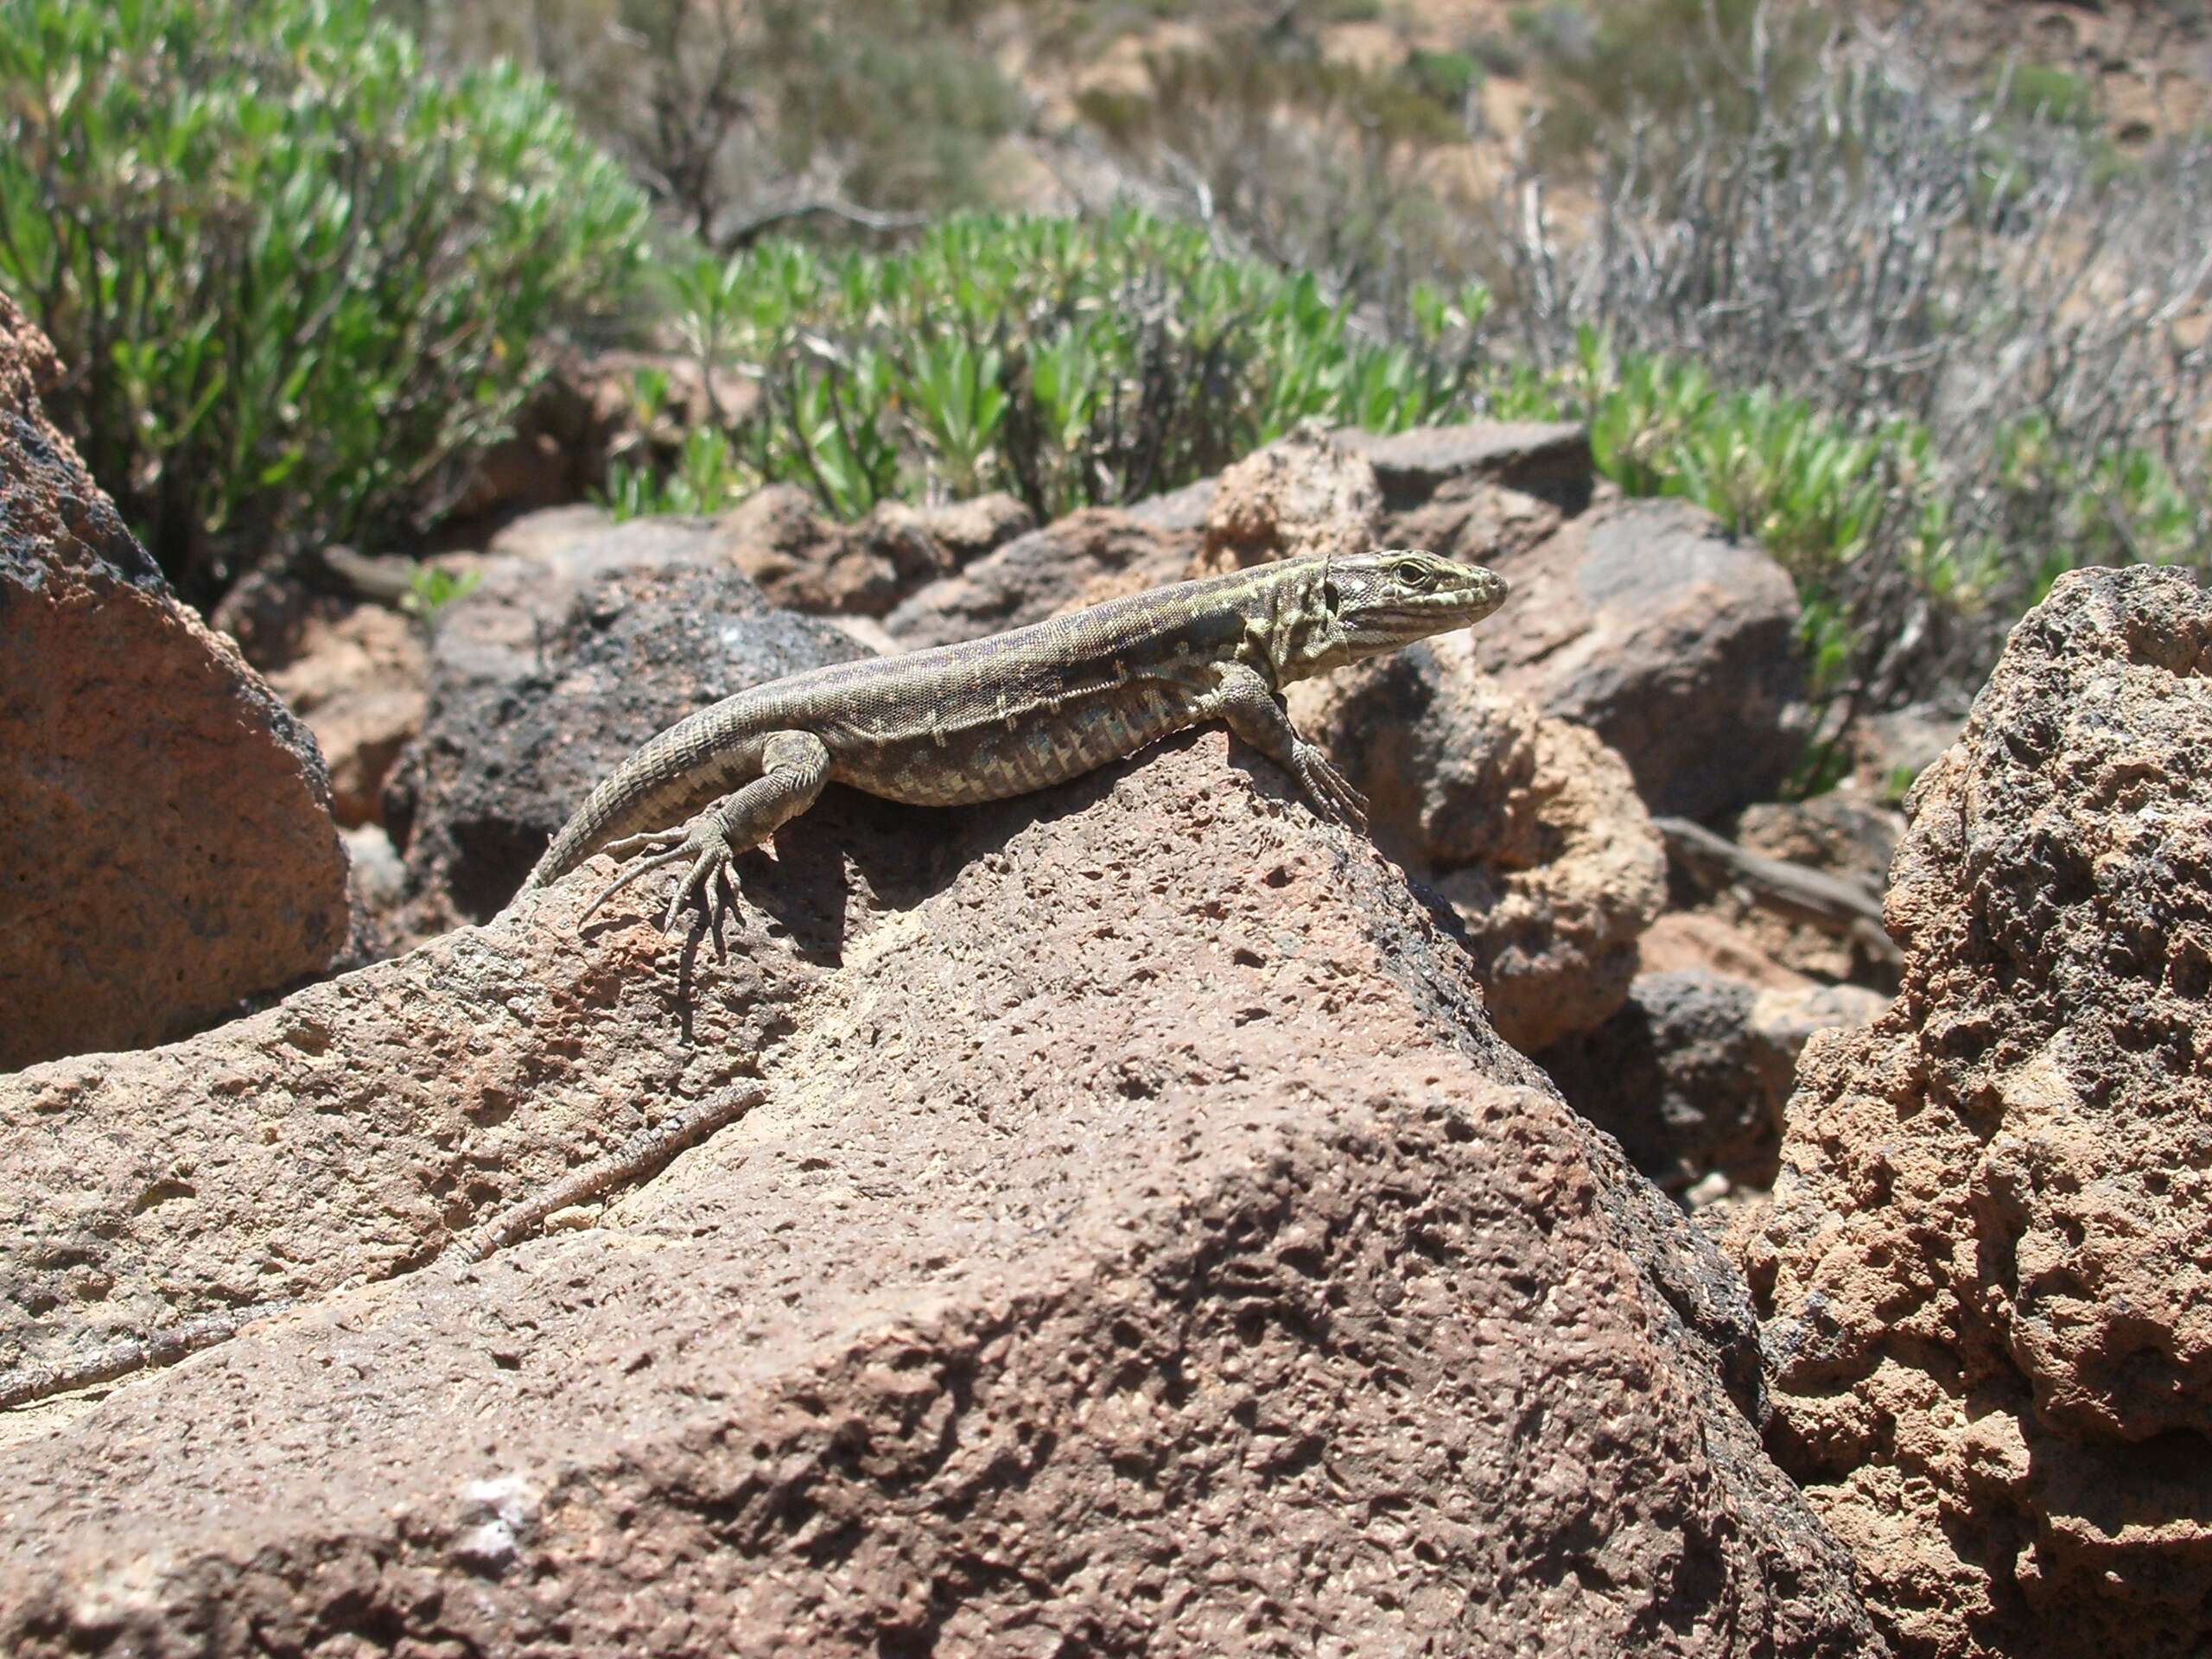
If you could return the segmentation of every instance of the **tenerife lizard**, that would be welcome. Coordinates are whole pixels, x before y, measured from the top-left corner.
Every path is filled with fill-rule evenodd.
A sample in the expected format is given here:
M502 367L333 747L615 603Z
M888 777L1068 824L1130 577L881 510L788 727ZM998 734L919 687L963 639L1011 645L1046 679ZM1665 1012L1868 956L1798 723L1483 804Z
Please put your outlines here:
M1115 761L1189 726L1216 720L1288 771L1318 813L1364 829L1366 803L1324 754L1294 729L1280 696L1283 685L1482 620L1503 603L1508 586L1495 572L1417 550L1384 550L1354 556L1310 555L1149 590L999 635L900 656L830 665L745 690L688 716L635 751L594 789L533 868L524 891L547 887L601 851L631 862L586 908L579 923L620 889L656 868L685 863L660 925L670 934L688 902L716 927L731 902L730 861L806 810L833 780L899 802L946 806L999 799L1041 789Z

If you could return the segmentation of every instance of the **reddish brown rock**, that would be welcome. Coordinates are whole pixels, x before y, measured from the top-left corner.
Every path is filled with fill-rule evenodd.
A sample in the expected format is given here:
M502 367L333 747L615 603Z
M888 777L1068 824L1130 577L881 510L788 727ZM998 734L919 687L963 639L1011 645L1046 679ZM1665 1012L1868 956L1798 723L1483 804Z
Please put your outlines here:
M1704 970L1746 982L1762 988L1798 989L1809 987L1816 982L1774 961L1751 935L1707 912L1669 911L1658 917L1638 939L1637 974Z
M1815 1039L1803 1058L1771 1210L1738 1241L1763 1311L1778 1408L1770 1442L1857 1553L1868 1592L1908 1652L1944 1659L1993 1654L2176 1656L2204 1652L2212 1636L2212 605L2182 571L2139 569L2069 574L2018 626L1958 741L1913 789L1887 900L1888 925L1906 953L1902 991L1891 1012L1864 1033Z
M1754 544L1728 539L1708 513L1681 501L1604 499L1535 548L1503 550L1489 561L1514 583L1512 597L1494 624L1479 632L1481 664L1545 712L1586 723L1625 759L1652 811L1700 820L1775 795L1802 747L1803 667L1796 638L1799 607L1789 576Z
M1320 423L1309 423L1222 472L1207 512L1203 543L1189 574L1210 575L1274 560L1313 554L1365 553L1377 544L1382 503L1373 467Z
M0 861L6 889L0 931L0 1071L55 1055L162 1041L224 1017L242 998L279 989L323 969L345 949L348 928L345 857L331 814L329 780L311 737L227 642L179 601L41 409L37 393L59 376L50 346L0 296Z
M1743 1290L1707 1244L1487 1030L1456 950L1363 842L1315 823L1274 769L1210 732L1033 800L935 813L837 792L741 872L750 903L727 965L666 950L627 895L580 938L572 921L601 864L489 928L465 930L179 1048L0 1079L0 1344L36 1354L75 1353L107 1327L288 1292L308 1304L172 1370L0 1420L0 1651L224 1655L375 1646L388 1652L1829 1654L1878 1653L1838 1552L1756 1446L1758 1366ZM461 1274L423 1266L456 1230L634 1128L757 1072L771 1099L642 1188Z
M1800 803L1760 803L1746 809L1737 821L1735 838L1745 851L1852 883L1865 894L1870 913L1887 884L1889 867L1904 824L1901 813L1862 795L1837 791ZM1775 903L1752 887L1711 894L1708 907L1753 937L1773 959L1798 972L1827 981L1854 982L1894 991L1900 966L1894 944L1871 919L1864 926L1838 927L1833 916L1813 918Z
M1370 799L1377 843L1453 906L1498 1032L1525 1053L1599 1025L1620 1007L1636 969L1637 938L1663 906L1665 855L1623 762L1585 728L1541 715L1475 668L1477 641L1463 631L1292 689L1289 707L1301 728L1329 750Z
M270 671L270 684L308 724L328 764L337 822L348 828L380 821L383 787L401 752L420 730L426 702L426 665L421 625L388 607L356 601L338 607L333 615L311 620L292 660Z
M779 483L765 486L716 521L716 532L722 556L774 602L792 608L820 610L846 608L842 601L880 581L887 590L888 569L833 569L842 550L841 536L809 493L795 484Z

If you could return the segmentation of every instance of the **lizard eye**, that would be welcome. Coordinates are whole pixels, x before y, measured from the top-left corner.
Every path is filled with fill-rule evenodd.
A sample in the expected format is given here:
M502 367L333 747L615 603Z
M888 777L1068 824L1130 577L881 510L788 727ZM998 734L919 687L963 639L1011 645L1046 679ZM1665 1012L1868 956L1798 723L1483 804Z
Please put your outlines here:
M1417 590L1424 589L1431 584L1433 574L1427 567L1412 561L1405 561L1395 566L1393 573L1395 579L1402 584Z

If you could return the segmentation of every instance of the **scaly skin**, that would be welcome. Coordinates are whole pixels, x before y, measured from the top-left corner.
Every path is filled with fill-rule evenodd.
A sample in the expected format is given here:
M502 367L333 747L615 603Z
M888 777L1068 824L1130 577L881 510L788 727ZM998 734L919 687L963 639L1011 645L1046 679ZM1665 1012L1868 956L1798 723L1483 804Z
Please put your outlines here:
M998 799L1046 787L1123 758L1180 729L1217 718L1290 772L1317 812L1363 829L1365 803L1323 754L1292 728L1279 696L1283 685L1482 620L1504 600L1507 583L1493 572L1414 550L1384 550L1356 556L1312 556L1157 588L987 639L899 656L826 667L748 690L692 715L644 745L595 787L535 868L524 890L550 886L601 850L632 861L583 914L639 877L669 864L687 864L662 922L667 932L689 901L715 924L730 900L729 861L805 810L833 780L906 804L953 805Z

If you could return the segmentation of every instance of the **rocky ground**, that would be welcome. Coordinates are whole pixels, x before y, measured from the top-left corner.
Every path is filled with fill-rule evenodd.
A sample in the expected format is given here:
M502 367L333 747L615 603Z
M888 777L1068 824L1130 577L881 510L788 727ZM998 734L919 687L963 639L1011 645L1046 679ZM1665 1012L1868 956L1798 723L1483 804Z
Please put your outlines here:
M833 524L772 488L721 519L634 521L553 505L445 562L477 584L427 625L337 583L254 582L207 627L171 598L38 410L44 342L0 308L0 836L10 844L0 1170L0 1385L242 1308L273 1307L230 1340L0 1414L0 1652L1169 1652L2184 1654L2211 1642L2201 1398L2212 1371L2202 999L2212 979L2206 602L2176 571L2069 576L2023 626L1966 726L1892 721L1862 774L1939 753L1899 814L1873 783L1796 805L1774 799L1802 743L1794 594L1770 562L1681 504L1615 498L1573 427L1306 432L1176 495L1039 525L1004 499ZM1500 568L1516 594L1490 624L1298 689L1293 712L1375 800L1372 840L1318 823L1270 764L1208 730L1043 795L959 812L902 808L839 791L741 868L746 906L724 955L661 939L649 890L575 925L601 868L506 909L537 850L595 777L681 711L810 664L974 637L1141 587L1301 550L1421 544ZM452 1243L643 1129L758 1085L763 1098L657 1172L461 1268Z

